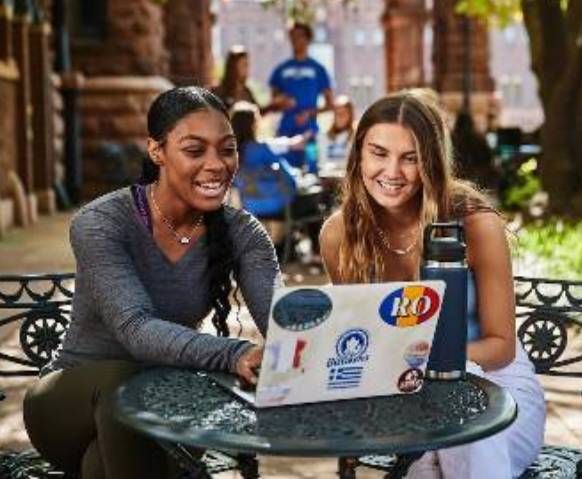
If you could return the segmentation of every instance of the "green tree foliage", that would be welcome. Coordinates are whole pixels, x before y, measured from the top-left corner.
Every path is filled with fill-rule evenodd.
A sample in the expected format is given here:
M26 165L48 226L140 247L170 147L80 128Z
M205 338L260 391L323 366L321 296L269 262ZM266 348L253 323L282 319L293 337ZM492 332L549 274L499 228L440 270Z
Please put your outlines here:
M314 22L316 9L321 6L326 7L333 3L340 3L345 6L356 5L359 0L260 0L261 5L266 8L278 8L288 19L310 24Z
M537 77L539 85L539 92L545 115L545 121L542 131L542 144L544 152L540 165L542 185L549 194L552 210L556 213L568 213L582 216L582 134L582 0L460 0L457 5L458 11L473 16L497 20L502 26L518 16L522 18L529 35L532 69Z
M464 14L471 16L485 18L492 18L504 26L518 18L521 11L520 6L520 0L460 0L456 6L457 13Z
M582 276L582 243L580 239L582 235L582 223L578 222L565 221L559 218L553 218L548 221L530 223L521 228L512 244L512 251L514 258L520 261L530 261L535 257L536 265L542 270L539 275L564 279L579 280Z

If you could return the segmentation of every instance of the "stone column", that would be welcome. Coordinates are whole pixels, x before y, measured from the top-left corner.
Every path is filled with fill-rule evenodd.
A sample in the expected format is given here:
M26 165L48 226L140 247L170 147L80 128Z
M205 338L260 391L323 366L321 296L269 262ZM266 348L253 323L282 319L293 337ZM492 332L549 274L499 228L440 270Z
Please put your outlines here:
M13 57L12 36L13 9L11 2L4 0L0 0L0 103L2 110L0 118L0 238L15 221L15 212L14 183L9 179L17 177L15 173L16 168L17 146L15 126L16 108L16 94L19 75L17 67ZM26 214L24 197L22 199L22 205Z
M31 6L28 0L16 0L15 5L15 11L13 29L14 54L20 75L17 91L17 104L15 120L18 150L17 172L26 194L28 214L23 217L20 222L24 227L37 219L37 204L34 189L32 152L33 131L32 126L32 114L29 53L29 32L31 20Z
M210 11L210 0L169 0L165 8L165 14L164 21L166 29L165 44L170 56L170 80L177 85L195 85L209 86L212 81L212 69L211 34L212 21Z
M137 180L140 176L142 159L145 152L147 133L147 111L153 99L160 93L172 87L171 83L163 77L96 77L86 78L81 90L80 107L83 135L83 160L84 176L83 199L88 200Z
M470 107L479 130L484 130L486 123L488 111L493 100L494 83L489 71L489 47L487 26L479 21L466 18L455 13L454 8L456 0L439 0L434 2L434 51L433 55L434 69L434 85L449 110L453 112L459 111L463 102L463 91L468 73L470 96ZM471 49L467 53L467 39ZM469 28L465 30L468 20Z
M81 36L82 24L72 29L71 44L73 69L84 72L85 80L80 88L78 102L81 121L83 170L82 199L86 200L124 185L128 178L136 179L139 174L147 132L145 125L147 109L154 96L173 85L162 77L168 76L169 54L165 45L164 7L151 0L125 0L121 2L108 1L107 6L105 35L89 42ZM198 10L198 2L191 2L191 8ZM193 55L201 55L196 50Z
M388 91L394 91L404 88L424 86L425 80L423 66L423 35L427 14L424 4L424 0L385 0L385 12L383 16L383 22L385 34L385 46L386 84Z
M91 41L76 37L72 29L71 46L73 68L84 73L86 77L97 76L111 76L132 75L139 76L168 75L168 53L164 44L164 9L152 0L107 1L107 18L106 35L101 40ZM196 8L197 1L192 1L192 8ZM201 52L192 52L197 56Z
M56 210L55 197L53 188L54 178L54 146L52 142L54 136L53 125L54 121L53 106L53 96L51 75L49 59L49 42L50 28L48 24L42 17L42 12L36 7L30 32L30 73L34 81L34 86L31 90L31 95L33 111L33 140L34 190L37 196L39 211L43 213L52 213Z
M12 2L8 0L0 0L0 59L4 60L13 58L12 37L12 23L14 14Z

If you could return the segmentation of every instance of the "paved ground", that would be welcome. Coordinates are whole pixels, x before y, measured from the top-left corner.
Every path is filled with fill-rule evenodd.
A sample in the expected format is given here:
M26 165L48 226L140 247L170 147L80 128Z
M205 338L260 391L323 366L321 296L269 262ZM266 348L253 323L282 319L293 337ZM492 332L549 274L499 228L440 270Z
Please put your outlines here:
M60 213L50 218L42 217L38 223L28 230L13 230L4 238L0 240L0 273L74 271L74 259L68 244L68 225L70 214ZM582 446L582 399L580 395L582 388L582 380L576 380L551 378L544 381L548 409L548 418L546 432L546 442L550 444L568 445L578 447ZM22 425L21 410L22 395L30 379L0 380L0 388L7 392L8 399L0 403L0 449L8 448L21 449L29 446L28 439ZM262 477L268 479L305 478L330 479L336 477L336 464L333 460L266 458L261 460ZM320 284L326 280L320 268L294 264L285 269L287 283ZM3 336L0 332L0 344L1 348L17 344L17 337L13 333ZM381 473L363 470L358 472L358 478L381 478ZM582 335L572 338L573 347L582 353ZM218 476L221 479L234 479L240 477L235 473L224 473Z

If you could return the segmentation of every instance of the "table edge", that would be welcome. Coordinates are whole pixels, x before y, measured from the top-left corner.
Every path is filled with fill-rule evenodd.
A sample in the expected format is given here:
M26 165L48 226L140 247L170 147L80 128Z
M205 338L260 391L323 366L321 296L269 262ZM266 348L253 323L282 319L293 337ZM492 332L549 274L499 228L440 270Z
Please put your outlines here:
M515 401L505 389L484 378L468 373L466 378L486 391L490 401L494 402L495 406L486 410L475 423L470 431L463 433L449 433L452 437L443 439L442 434L438 434L439 439L435 440L432 434L428 434L419 442L409 446L403 446L399 441L399 436L394 436L390 446L380 446L373 440L363 439L357 441L358 447L353 447L353 441L346 441L345 439L312 441L310 450L306 450L303 441L288 441L285 446L274 449L268 438L260 435L250 436L245 435L245 444L240 444L240 434L212 431L196 430L196 438L186 437L180 443L203 448L231 451L239 453L297 457L349 457L369 455L404 453L435 450L464 444L487 438L510 426L516 418L518 413ZM123 414L118 400L126 386L122 385L115 391L115 398L112 402L112 412L119 421L135 430L160 440L176 442L176 437L167 426L161 426L159 422L142 418L138 421ZM490 423L490 417L497 417L494 424Z

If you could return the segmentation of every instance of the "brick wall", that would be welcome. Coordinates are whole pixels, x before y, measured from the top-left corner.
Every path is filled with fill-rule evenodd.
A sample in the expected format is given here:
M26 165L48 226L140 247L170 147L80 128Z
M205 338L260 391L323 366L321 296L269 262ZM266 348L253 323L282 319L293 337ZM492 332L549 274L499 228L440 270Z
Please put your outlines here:
M141 165L139 150L145 150L147 135L147 111L153 99L161 92L173 86L169 81L161 77L94 77L85 79L82 89L80 103L83 136L82 149L84 186L83 184L83 198L87 200L122 186L127 179L136 181L140 173ZM127 155L128 147L131 147L132 154Z
M169 56L164 43L164 37L163 8L149 0L107 1L107 17L106 34L103 39L90 41L72 36L72 44L73 68L80 71L87 76L122 75L167 75Z
M170 56L169 77L172 82L179 85L190 84L209 86L212 81L211 25L210 6L210 0L169 0L166 6L164 19L166 30L166 36L165 43Z
M385 47L385 63L387 74L387 91L395 91L405 88L425 86L425 77L423 67L424 45L423 31L427 16L423 0L386 0L386 10L383 16L386 42Z
M463 73L464 69L466 40L464 36L463 25L465 18L454 13L454 5L457 0L439 0L434 7L434 61L435 87L440 92L459 92L463 90ZM489 43L486 25L480 22L471 20L470 47L470 60L471 90L475 92L492 92L494 88L493 80L489 70Z

